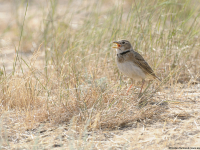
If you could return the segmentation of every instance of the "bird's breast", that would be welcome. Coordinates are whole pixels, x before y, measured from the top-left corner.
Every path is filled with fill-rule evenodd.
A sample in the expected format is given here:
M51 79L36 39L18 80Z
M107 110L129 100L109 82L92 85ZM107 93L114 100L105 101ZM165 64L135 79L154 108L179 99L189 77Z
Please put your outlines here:
M139 80L140 79L145 79L146 75L145 74L141 68L131 61L127 61L121 62L117 61L117 65L120 71L127 76L133 79Z

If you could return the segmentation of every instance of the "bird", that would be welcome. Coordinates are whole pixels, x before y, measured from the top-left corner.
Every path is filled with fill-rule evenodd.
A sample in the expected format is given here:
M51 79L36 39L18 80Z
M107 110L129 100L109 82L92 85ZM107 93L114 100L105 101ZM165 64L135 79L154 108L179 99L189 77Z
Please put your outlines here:
M159 81L161 81L156 75L153 70L147 62L139 53L134 50L131 44L128 40L121 40L117 41L112 42L117 45L112 47L115 48L117 52L116 59L116 61L119 71L133 80L142 80L142 85L140 91L140 93L142 93L142 89L145 83L145 80L146 78L155 79ZM133 85L132 83L131 85L128 89L127 92L127 94Z

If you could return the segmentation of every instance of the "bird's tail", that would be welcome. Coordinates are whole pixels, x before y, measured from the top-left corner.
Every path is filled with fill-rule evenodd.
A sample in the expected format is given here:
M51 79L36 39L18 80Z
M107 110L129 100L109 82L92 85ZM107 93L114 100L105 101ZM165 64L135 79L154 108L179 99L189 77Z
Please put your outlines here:
M154 78L155 79L160 82L162 82L162 80L158 77L155 75Z

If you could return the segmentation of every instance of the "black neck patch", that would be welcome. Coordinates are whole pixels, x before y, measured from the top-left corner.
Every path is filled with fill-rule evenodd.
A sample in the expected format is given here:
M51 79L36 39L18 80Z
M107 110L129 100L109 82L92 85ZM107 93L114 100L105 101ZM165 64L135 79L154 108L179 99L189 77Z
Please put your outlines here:
M122 55L123 55L130 52L130 50L126 50L128 51L125 51L119 54Z

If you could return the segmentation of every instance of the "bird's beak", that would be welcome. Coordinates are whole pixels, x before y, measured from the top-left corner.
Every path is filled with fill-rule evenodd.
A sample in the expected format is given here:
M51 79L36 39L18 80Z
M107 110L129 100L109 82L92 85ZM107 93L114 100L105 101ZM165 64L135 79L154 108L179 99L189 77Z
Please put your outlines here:
M116 41L112 42L117 45L112 47L114 48L118 48L122 46L120 45L119 42Z

